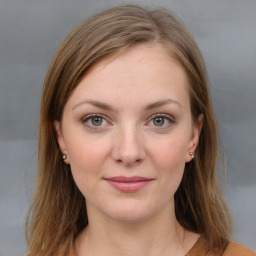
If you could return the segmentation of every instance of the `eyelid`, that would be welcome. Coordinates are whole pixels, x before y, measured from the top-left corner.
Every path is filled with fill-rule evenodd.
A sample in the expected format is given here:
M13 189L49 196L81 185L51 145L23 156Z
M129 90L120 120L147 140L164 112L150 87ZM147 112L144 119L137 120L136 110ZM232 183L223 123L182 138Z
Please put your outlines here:
M95 117L101 117L105 119L105 116L103 114L99 114L93 113L94 114L89 114L84 116L81 120L83 122L84 122L90 118Z
M153 119L159 117L164 117L172 121L174 121L174 119L171 115L163 113L156 113L158 114L154 114L150 116L150 119Z
M85 125L86 125L87 128L96 130L97 129L101 129L107 125L94 126L87 123L88 120L90 120L90 118L97 117L103 118L105 121L109 123L109 122L106 117L106 116L102 114L92 113L94 114L89 114L85 116L81 119L81 122Z
M93 114L88 114L84 116L81 120L82 123L86 125L88 128L96 130L97 129L101 129L110 124L107 117L103 114L97 113L91 113ZM158 126L155 126L156 128L161 129L167 128L173 124L177 122L176 121L174 117L172 115L163 113L158 113L151 115L148 119L148 120L146 124L147 125L155 118L161 117L167 119L170 123L166 125L157 127ZM88 120L94 117L100 117L104 119L104 121L108 123L108 124L98 126L94 126L87 123Z
M170 123L169 125L161 126L157 127L156 125L155 127L159 128L157 129L162 129L167 128L176 122L175 118L172 116L168 114L162 113L156 113L158 114L151 115L148 122L147 123L147 124L151 122L154 118L162 117L168 120Z

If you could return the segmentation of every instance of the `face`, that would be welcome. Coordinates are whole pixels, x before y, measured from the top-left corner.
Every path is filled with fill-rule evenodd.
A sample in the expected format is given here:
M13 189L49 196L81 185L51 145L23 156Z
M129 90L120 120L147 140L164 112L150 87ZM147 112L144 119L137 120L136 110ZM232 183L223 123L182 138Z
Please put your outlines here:
M193 124L190 109L187 78L183 69L176 60L172 58L169 52L159 45L141 45L135 47L116 58L104 60L95 66L76 87L65 106L61 122L55 121L54 125L56 130L58 142L62 153L67 155L66 164L70 164L73 177L78 187L86 199L88 215L100 216L123 221L136 221L145 219L161 213L167 210L174 212L174 194L182 179L185 163L192 160L189 153L195 150L203 120L198 119L198 123Z

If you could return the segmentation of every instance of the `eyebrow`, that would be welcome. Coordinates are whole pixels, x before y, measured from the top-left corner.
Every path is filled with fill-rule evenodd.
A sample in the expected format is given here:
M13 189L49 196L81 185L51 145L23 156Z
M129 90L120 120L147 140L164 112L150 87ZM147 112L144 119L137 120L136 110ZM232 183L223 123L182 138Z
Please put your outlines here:
M90 104L96 107L106 110L110 111L114 111L114 108L110 105L106 103L101 102L93 100L85 100L75 105L72 109L73 110L78 107L84 104ZM156 102L150 104L145 107L145 110L149 110L161 107L161 106L169 104L175 104L182 108L182 106L179 102L172 99L163 99L165 100L160 100Z
M176 104L180 107L182 107L182 106L179 102L172 99L163 99L165 100L160 100L151 104L147 105L145 109L148 110L149 110L160 107L167 104Z
M84 104L90 104L96 107L107 110L112 111L114 111L114 108L112 106L105 103L93 100L85 100L77 104L72 108L73 110L78 107Z

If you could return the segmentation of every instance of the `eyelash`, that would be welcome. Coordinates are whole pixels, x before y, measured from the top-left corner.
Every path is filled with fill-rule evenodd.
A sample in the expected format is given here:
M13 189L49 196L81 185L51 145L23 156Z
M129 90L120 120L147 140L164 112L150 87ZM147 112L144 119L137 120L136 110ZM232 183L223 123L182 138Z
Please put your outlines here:
M102 126L95 126L91 124L86 123L90 120L93 120L91 119L97 117L101 118L106 121L106 119L104 115L100 114L91 114L86 116L82 119L82 123L86 125L88 128L93 129L98 129Z
M169 122L169 124L161 126L152 125L155 127L161 129L167 128L173 124L175 123L175 119L169 115L168 114L164 114L160 113L162 114L155 114L150 117L150 120L147 124L153 121L154 119L159 118L163 118ZM95 117L98 117L103 119L103 121L107 122L106 119L106 117L102 114L91 114L86 116L80 121L84 124L89 128L94 130L99 129L103 126L101 125L97 126L90 124L88 124L88 121Z
M150 117L150 121L151 123L154 119L159 118L163 118L168 121L168 124L167 125L159 126L154 126L161 129L167 128L171 125L175 123L175 119L169 115L167 114L156 114Z

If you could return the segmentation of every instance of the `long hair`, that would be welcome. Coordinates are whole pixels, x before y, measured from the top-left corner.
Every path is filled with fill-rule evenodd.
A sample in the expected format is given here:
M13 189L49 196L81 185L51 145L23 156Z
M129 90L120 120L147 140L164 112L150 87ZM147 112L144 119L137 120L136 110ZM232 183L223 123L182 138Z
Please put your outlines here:
M175 195L175 211L177 219L184 228L202 235L208 240L209 249L216 253L223 252L230 238L231 217L224 201L217 182L215 172L218 153L218 144L216 122L211 101L206 68L201 54L195 41L178 18L171 13L164 10L146 10L137 6L131 5L112 8L97 14L84 21L72 31L60 46L50 66L46 76L42 92L38 139L38 161L36 190L28 214L26 225L26 233L29 255L42 255L46 256L59 255L65 244L76 236L88 223L85 199L77 187L70 172L70 167L63 162L56 138L53 124L54 120L61 120L63 109L73 90L93 66L105 58L119 54L138 44L159 44L168 49L172 56L178 60L185 70L189 84L189 91L192 116L194 123L202 112L204 118L204 122L194 160L186 164L182 181Z

